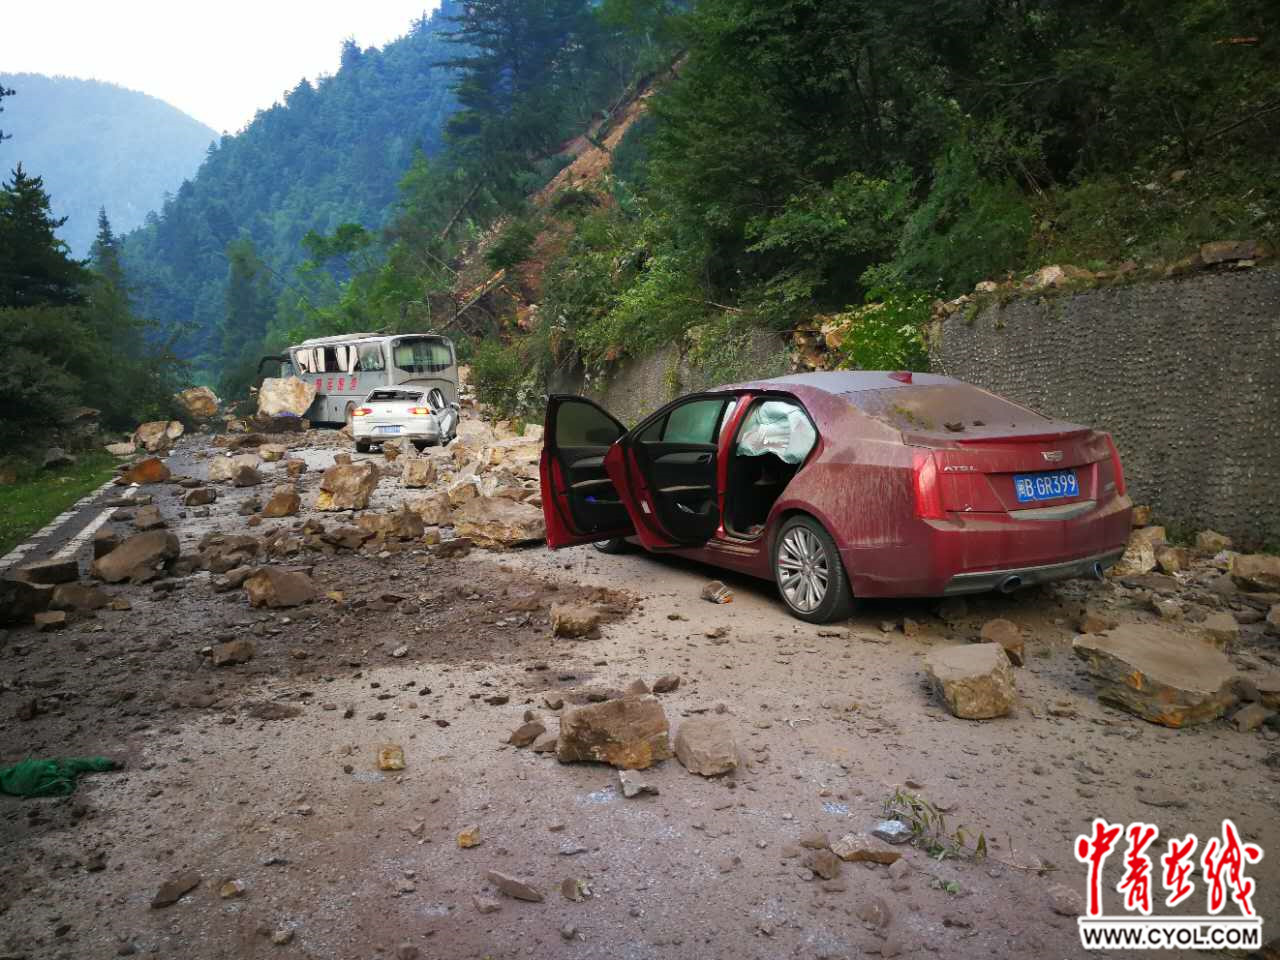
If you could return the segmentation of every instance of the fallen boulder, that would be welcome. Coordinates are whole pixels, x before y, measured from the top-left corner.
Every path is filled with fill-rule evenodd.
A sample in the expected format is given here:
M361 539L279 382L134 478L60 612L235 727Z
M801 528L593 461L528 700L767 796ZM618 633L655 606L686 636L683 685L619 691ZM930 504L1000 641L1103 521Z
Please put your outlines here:
M181 421L153 421L139 425L132 436L133 442L150 453L162 452L169 449L175 440L182 436L185 429Z
M316 390L313 384L294 377L285 378L265 378L261 385L258 394L258 414L262 417L292 416L300 418L304 416L315 400Z
M439 492L416 498L408 502L408 507L420 516L426 526L439 526L451 524L451 510L447 497Z
M1155 546L1166 541L1166 532L1164 526L1148 526L1133 530L1124 553L1120 559L1111 569L1110 573L1116 576L1131 576L1149 573L1156 568Z
M301 498L296 488L290 484L276 487L261 513L264 518L277 519L296 515L301 507Z
M253 659L256 652L254 643L248 639L239 639L214 645L211 652L211 662L214 667L220 667L244 663Z
M1077 656L1085 662L1100 699L1154 723L1175 728L1217 720L1235 700L1232 665L1224 654L1192 637L1155 625L1129 624L1103 635L1076 636L1072 646Z
M113 456L122 458L131 456L136 452L137 448L136 444L131 441L126 442L118 442L107 444L103 447L107 452Z
M286 608L298 606L316 599L319 592L311 578L305 573L267 566L262 567L244 581L243 586L251 607Z
M292 480L298 480L307 470L307 465L305 461L300 459L287 459L281 462L288 478Z
M538 507L504 498L480 498L467 501L454 513L453 522L457 536L470 538L476 545L487 548L506 547L543 541L546 535L544 512Z
M901 854L886 843L868 833L850 833L843 836L831 844L831 851L838 857L845 862L872 862L888 866L901 859Z
M121 486L153 484L167 482L171 476L169 468L158 458L152 457L140 461L130 466L115 480L115 484Z
M229 457L220 457L210 460L207 471L207 479L208 483L231 482L242 467L255 468L259 462L257 454L240 454Z
M488 881L504 894L513 898L530 902L543 902L544 894L529 883L498 871L490 870L487 875Z
M138 509L133 520L134 526L141 531L146 531L164 528L167 524L156 505L147 505Z
M1280 592L1280 556L1269 554L1237 554L1232 558L1230 573L1235 583L1244 590L1263 592Z
M998 643L1005 651L1011 663L1015 666L1022 666L1025 661L1025 645L1020 628L1010 620L997 618L986 622L982 628L980 634L983 643Z
M406 506L398 510L379 514L365 514L356 519L357 525L368 534L383 540L397 540L406 541L422 539L425 524L420 516Z
M35 614L46 610L49 606L54 588L15 579L5 578L0 580L0 624L17 624L30 622Z
M49 610L33 614L32 620L38 631L43 632L49 632L64 628L68 622L66 611L56 610Z
M264 444L258 447L258 453L263 462L277 462L283 460L287 454L287 447L277 444Z
M557 757L560 762L600 762L624 769L643 769L672 756L668 738L669 725L661 704L650 696L617 699L570 709L561 718Z
M154 530L133 535L115 549L94 561L91 572L94 577L110 583L117 583L126 580L136 584L147 582L159 574L167 562L179 558L180 546L177 537L167 530Z
M190 507L206 506L211 504L216 501L217 493L215 489L210 487L197 487L189 491L184 498L184 505Z
M683 721L677 731L674 743L674 752L680 763L689 771L707 777L723 775L736 769L740 762L738 749L731 730L725 721L713 718L695 717Z
M1008 655L999 643L980 643L964 646L947 647L930 654L926 660L926 669L935 689L953 715L966 719L989 719L1005 715L1011 710L1016 698L1013 675Z
M197 386L182 391L176 394L175 398L193 419L210 419L216 416L219 410L220 402L215 393L207 386Z
M1211 556L1232 548L1233 542L1231 538L1212 530L1205 530L1197 533L1195 544L1196 552Z
M33 584L48 585L71 583L79 580L79 564L77 559L73 557L65 559L51 559L23 565L15 571L16 578Z
M214 532L205 536L198 545L201 566L214 574L221 574L249 564L259 555L262 545L256 538L246 535L228 535Z
M243 464L237 466L231 477L231 481L234 487L240 488L260 485L264 480L255 466Z
M437 475L436 464L433 459L426 457L407 460L403 466L402 481L405 488L424 488L432 486L435 482Z
M325 470L315 504L316 509L323 511L362 510L366 508L379 479L377 468L372 463L338 463Z
M580 638L588 636L597 630L603 618L603 612L595 607L586 605L553 603L550 613L553 635L566 638Z
M1205 640L1211 645L1225 652L1230 652L1238 641L1240 633L1239 623L1230 612L1220 611L1209 615L1199 625Z
M106 606L110 599L108 595L98 588L88 584L74 583L63 583L55 587L49 604L51 609L69 611L87 612L100 609Z

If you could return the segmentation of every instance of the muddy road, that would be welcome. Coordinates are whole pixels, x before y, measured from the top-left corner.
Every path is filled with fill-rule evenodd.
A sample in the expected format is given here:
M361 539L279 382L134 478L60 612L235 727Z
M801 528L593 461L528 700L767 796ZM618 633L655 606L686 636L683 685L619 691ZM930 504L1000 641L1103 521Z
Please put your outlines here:
M1280 733L1271 727L1239 734L1224 720L1174 731L1100 704L1070 644L1086 610L1122 622L1158 622L1150 584L1074 583L940 608L936 602L869 603L848 623L818 628L789 618L766 585L671 559L536 547L450 556L415 541L308 553L278 562L311 574L318 598L287 610L255 609L208 571L103 589L121 608L74 614L63 630L8 629L1 640L0 759L103 755L122 761L119 771L88 775L69 798L0 799L0 958L337 958L1084 957L1065 889L1083 894L1086 876L1071 847L1094 818L1159 823L1162 836L1217 833L1225 815L1269 852L1252 870L1260 916L1280 918ZM681 683L658 697L674 732L687 717L718 717L731 727L743 762L727 777L701 778L672 758L640 773L658 793L624 798L616 770L510 746L510 735L531 713L554 732L558 711L667 674ZM984 723L953 718L928 688L922 660L940 645L970 641L997 616L1020 626L1027 647L1012 715ZM184 487L163 483L143 488L189 555L210 532L254 536L336 518L311 511L322 469L340 448L335 434L314 432L292 440L290 456L307 460L299 515L253 524L241 504L269 493L280 464L262 464L266 487L221 487L206 517L183 505ZM870 831L900 788L946 812L941 838L985 839L987 857L939 857L905 844L899 866L822 861L815 850L845 834ZM1231 658L1244 671L1274 670L1280 649L1275 636L1255 621L1244 625ZM597 606L604 623L584 639L553 636L549 611L556 602ZM185 437L168 461L173 473L202 478L215 451L208 436ZM1192 610L1205 600L1208 570L1163 585ZM518 900L495 888L490 870L520 878L545 895L541 903ZM251 639L252 660L214 668L210 647ZM160 886L179 874L200 882L169 906L151 906ZM395 477L381 479L370 510L393 509L405 496ZM723 606L698 599L703 583L724 578L736 596ZM404 770L379 770L378 751L389 744L403 748ZM1120 875L1119 854L1107 866L1111 889ZM462 848L458 834L473 830L479 844ZM129 521L103 521L130 534Z

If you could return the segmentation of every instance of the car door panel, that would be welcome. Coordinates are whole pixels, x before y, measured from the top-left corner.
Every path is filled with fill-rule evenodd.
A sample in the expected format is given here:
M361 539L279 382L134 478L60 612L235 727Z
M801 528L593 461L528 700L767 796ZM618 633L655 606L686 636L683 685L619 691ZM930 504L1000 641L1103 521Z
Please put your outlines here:
M634 531L628 512L605 466L605 456L615 441L625 433L625 428L598 405L579 397L554 396L549 399L544 427L544 443L540 464L542 499L548 546L553 549L584 543L633 535Z

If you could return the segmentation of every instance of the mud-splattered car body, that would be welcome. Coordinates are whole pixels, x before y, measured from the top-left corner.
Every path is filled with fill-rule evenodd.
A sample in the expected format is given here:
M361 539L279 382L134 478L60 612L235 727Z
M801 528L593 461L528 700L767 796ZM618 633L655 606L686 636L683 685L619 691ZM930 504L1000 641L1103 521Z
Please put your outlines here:
M555 396L548 403L542 464L543 505L552 549L592 541L612 550L623 539L778 582L784 602L800 618L821 622L846 613L853 597L936 596L1004 590L1075 576L1098 576L1124 552L1132 512L1118 455L1108 434L1043 416L958 380L926 374L861 371L806 374L728 386L680 397L628 431L604 410L581 397Z

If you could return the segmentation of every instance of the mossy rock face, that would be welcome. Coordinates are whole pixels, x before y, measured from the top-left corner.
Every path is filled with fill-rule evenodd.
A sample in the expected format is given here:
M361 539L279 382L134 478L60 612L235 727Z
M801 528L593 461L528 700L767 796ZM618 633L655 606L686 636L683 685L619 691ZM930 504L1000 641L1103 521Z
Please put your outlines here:
M1073 651L1085 662L1100 699L1154 723L1176 728L1208 722L1220 718L1237 700L1232 686L1235 672L1227 656L1199 639L1155 625L1132 624L1101 635L1079 635L1073 643Z

